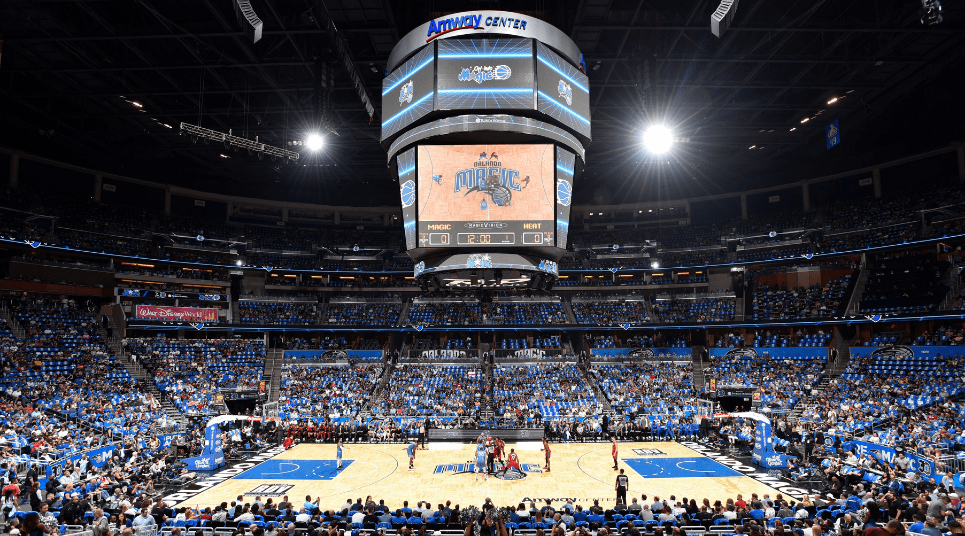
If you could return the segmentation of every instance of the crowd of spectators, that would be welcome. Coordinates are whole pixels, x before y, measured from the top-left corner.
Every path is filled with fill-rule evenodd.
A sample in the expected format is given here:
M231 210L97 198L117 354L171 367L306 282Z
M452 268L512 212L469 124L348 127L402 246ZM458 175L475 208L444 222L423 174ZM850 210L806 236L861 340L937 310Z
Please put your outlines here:
M78 420L103 434L122 436L144 433L153 425L167 423L157 401L139 386L98 334L98 325L94 315L95 307L89 303L78 303L68 298L55 299L47 296L21 295L10 301L12 314L26 334L24 339L7 338L2 342L4 371L1 382L8 393L26 397L39 408L54 412L63 418Z
M484 378L481 369L478 365L464 366L441 366L401 365L394 369L389 378L385 396L380 403L377 414L388 416L414 416L459 417L475 416L482 401Z
M623 415L682 415L686 411L694 412L691 408L695 405L696 393L694 386L692 365L688 363L654 362L650 363L617 365L593 365L591 371L613 409Z
M816 349L812 355L770 355L769 351L739 351L711 357L711 366L704 371L705 377L714 377L718 386L729 386L753 388L761 393L761 402L764 409L776 413L783 413L791 410L800 401L809 396L820 381L827 361L827 352L822 349Z
M240 322L246 324L271 325L315 325L317 317L317 307L315 303L295 302L265 302L244 300L239 302L239 308Z
M231 390L257 390L263 375L266 353L264 341L260 339L231 339L175 340L159 338L130 338L121 342L136 363L143 365L153 376L153 381L161 392L166 394L183 413L190 415L207 415L218 413L213 406L219 392Z
M631 301L621 299L617 301L605 301L573 300L571 305L577 324L601 325L644 324L652 322L645 301Z
M508 421L520 423L532 423L538 413L544 420L579 417L598 414L601 407L593 391L587 383L580 369L574 364L542 364L523 366L498 366L493 369L493 400L497 415L504 417Z
M383 372L383 367L376 365L369 365L352 367L332 366L285 365L282 370L279 404L281 418L286 421L345 422L355 416L366 406Z
M907 252L881 255L872 262L869 268L869 276L862 295L859 306L860 311L870 313L914 313L934 310L945 297L949 288L945 283L945 274L949 267L948 261L938 259L934 253L923 253Z
M322 312L322 323L332 325L365 325L369 326L376 325L394 326L398 321L403 307L402 303L385 302L381 303L329 303Z
M698 322L729 321L734 319L735 303L733 298L692 297L684 299L675 298L665 301L658 301L654 306L655 313L661 316L664 322Z
M901 352L884 351L865 356L853 356L845 373L831 381L802 416L803 421L820 427L826 434L861 437L871 442L905 449L925 455L937 462L941 461L940 451L959 451L965 440L960 424L965 408L960 402L948 402L965 393L965 384L959 371L965 366L965 359L960 355L943 355L939 353L922 357L913 357Z
M297 251L310 252L318 234L318 230L283 227L267 227L246 225L244 229L244 237L251 240L253 249L258 250Z
M414 303L410 306L407 315L407 322L414 325L454 325L463 324L470 325L482 323L483 309L479 303L458 301L460 302Z
M753 319L758 320L779 320L809 318L816 318L824 316L834 316L838 314L843 305L842 301L849 284L851 276L847 275L840 279L831 281L824 285L813 285L809 287L795 287L762 285L755 287L753 295Z
M490 307L492 324L561 324L568 323L562 304L557 302L524 302L520 303L506 302L494 303Z

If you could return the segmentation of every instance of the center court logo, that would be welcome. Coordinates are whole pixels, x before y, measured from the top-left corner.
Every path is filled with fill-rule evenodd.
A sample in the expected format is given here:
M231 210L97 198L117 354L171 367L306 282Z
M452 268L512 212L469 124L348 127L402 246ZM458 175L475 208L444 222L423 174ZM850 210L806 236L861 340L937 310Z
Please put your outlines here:
M244 495L274 496L283 496L294 487L294 485L288 484L261 484Z
M503 474L503 464L497 461L494 464L495 473L493 477L503 480L521 480L527 477L527 473L541 473L541 466L538 464L519 464L523 471L510 470ZM466 463L437 465L432 474L451 474L455 475L464 474L474 474L475 470L475 463Z
M463 67L457 80L465 82L468 81L475 81L478 85L489 81L500 80L506 80L511 77L512 71L510 67L506 65L500 65L496 66L483 66Z

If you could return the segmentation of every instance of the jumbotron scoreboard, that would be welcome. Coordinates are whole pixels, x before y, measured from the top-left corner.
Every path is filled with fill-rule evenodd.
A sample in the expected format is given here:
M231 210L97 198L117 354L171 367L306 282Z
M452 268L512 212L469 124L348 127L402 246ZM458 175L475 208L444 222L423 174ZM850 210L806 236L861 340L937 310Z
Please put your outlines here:
M589 85L582 57L574 42L558 29L542 21L514 13L485 11L454 14L428 22L406 35L392 51L382 93L382 138L392 176L398 180L407 252L416 262L415 275L426 288L512 286L550 288L558 276L556 263L566 249L574 180L583 173L585 146L590 142Z

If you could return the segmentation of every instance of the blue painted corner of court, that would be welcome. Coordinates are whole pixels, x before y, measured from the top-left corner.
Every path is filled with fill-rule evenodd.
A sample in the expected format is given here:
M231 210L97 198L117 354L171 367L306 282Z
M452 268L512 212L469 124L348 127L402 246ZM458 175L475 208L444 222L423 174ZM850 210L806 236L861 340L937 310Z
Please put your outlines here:
M739 472L718 463L708 458L702 457L686 457L684 458L640 458L623 460L630 468L644 478L690 478L743 476Z
M234 478L239 479L268 480L332 480L352 464L354 460L342 460L342 469L337 469L337 460L296 460L286 459L284 460L268 460L254 467L243 472Z

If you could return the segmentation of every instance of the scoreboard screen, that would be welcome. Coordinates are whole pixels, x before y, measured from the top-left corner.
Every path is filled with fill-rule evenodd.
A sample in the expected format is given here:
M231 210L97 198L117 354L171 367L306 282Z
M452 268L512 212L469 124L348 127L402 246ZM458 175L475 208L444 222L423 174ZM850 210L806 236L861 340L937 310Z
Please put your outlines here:
M437 110L486 109L519 110L534 110L535 80L533 69L533 42L529 39L501 39L443 40L438 42L437 95Z
M418 248L491 246L556 247L555 203L557 195L554 171L556 166L554 146L550 144L526 145L421 145L417 147L416 166L418 199L417 206Z

